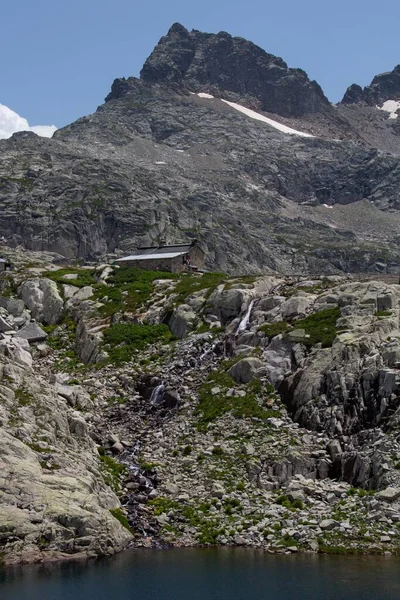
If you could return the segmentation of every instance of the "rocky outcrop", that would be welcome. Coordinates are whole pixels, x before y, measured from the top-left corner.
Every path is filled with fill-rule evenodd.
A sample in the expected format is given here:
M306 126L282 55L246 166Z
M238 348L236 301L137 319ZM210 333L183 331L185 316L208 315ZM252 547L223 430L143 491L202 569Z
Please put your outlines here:
M400 65L396 65L392 71L383 73L375 76L370 85L363 88L356 84L351 85L347 90L342 100L342 104L352 104L362 102L372 106L380 105L388 100L400 100Z
M198 323L198 318L196 314L190 306L183 304L174 309L171 316L168 321L168 325L173 335L180 339L184 337L191 331L196 328L196 326Z
M28 342L22 339L0 341L1 408L0 413L0 507L0 550L5 563L32 562L43 560L110 555L126 546L131 537L109 511L120 506L117 497L105 484L101 475L95 446L89 435L83 415L70 409L54 388L34 373Z
M216 96L247 102L251 101L262 110L286 116L297 116L331 110L329 102L316 82L309 80L305 72L300 69L290 69L282 59L267 53L254 44L242 38L233 37L227 33L209 34L193 30L190 32L177 22L160 41L145 63L141 72L141 79L148 83L158 83L181 86L194 92L208 92Z
M52 280L44 278L36 278L24 282L21 287L20 291L20 295L23 301L31 312L33 317L39 321L47 325L58 323L61 318L64 303L58 291L57 284Z

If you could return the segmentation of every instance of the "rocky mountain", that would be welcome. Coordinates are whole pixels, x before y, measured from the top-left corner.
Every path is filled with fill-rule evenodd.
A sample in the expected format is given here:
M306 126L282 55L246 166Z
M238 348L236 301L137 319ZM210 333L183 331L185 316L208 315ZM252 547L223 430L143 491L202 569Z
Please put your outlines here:
M143 82L175 85L179 88L194 92L208 92L216 96L234 100L245 104L251 102L257 109L290 117L316 113L330 109L330 104L317 82L310 81L306 73L300 69L290 69L282 59L267 53L254 44L242 38L236 38L224 32L217 34L209 34L196 31L190 32L180 24L175 24L160 41L144 64L140 76Z
M199 239L207 253L207 268L235 273L324 273L375 271L394 273L400 269L398 245L398 191L400 182L398 121L387 113L364 103L330 105L317 83L311 81L302 70L289 68L282 59L272 56L248 41L224 33L206 34L174 24L144 64L140 78L116 79L105 102L96 112L60 130L49 140L24 132L0 142L0 204L2 212L0 234L10 247L21 245L35 251L52 251L67 259L96 260L107 255L126 253L141 244L150 244L165 239L169 241Z

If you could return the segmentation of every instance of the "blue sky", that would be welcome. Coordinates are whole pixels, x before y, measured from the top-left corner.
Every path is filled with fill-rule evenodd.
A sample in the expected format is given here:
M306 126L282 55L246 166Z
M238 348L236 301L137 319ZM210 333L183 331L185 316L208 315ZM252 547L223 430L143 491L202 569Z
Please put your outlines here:
M265 0L203 0L195 2L188 0L112 0L7 0L0 7L0 29L1 73L0 102L24 117L32 124L54 124L59 127L95 110L103 101L116 77L138 75L143 62L159 39L175 21L182 22L187 28L213 32L224 31L250 39L268 52L281 56L290 66L304 68L312 79L316 79L332 101L338 101L350 83L368 84L375 74L392 69L400 60L399 26L400 16L400 2L392 0L377 2L354 0L327 2L323 0L290 0L269 2Z

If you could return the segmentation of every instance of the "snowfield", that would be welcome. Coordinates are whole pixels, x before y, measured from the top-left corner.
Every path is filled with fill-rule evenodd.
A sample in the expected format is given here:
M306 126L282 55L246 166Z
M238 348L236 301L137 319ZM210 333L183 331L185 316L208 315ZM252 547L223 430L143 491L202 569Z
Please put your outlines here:
M400 108L400 101L392 100L387 100L381 107L377 106L378 109L381 110L391 113L389 115L389 119L396 119L398 116L397 112Z
M304 137L314 137L313 135L293 129L291 128L252 110L242 106L236 103L228 101L223 99L219 99L233 108L251 118L265 123L284 133L291 135L296 135ZM207 93L199 93L197 94L200 98L211 99L215 97Z

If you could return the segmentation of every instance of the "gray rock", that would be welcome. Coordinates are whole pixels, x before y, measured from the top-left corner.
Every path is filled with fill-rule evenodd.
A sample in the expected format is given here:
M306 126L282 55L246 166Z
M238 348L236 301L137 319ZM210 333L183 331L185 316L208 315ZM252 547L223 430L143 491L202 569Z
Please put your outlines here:
M175 309L168 323L168 325L173 335L180 339L184 338L187 334L195 328L199 320L198 317L192 308L188 305L182 304Z
M48 335L37 323L30 322L16 332L15 337L24 339L31 343L43 341L47 339Z
M13 331L13 327L2 317L0 315L0 332L2 333L9 332Z
M239 534L235 534L234 537L234 541L235 545L242 546L247 545L247 542L245 538Z
M94 292L92 286L85 286L81 288L78 291L72 295L74 296L72 297L74 302L79 301L83 301L88 299L92 297Z
M63 284L62 287L64 297L68 300L69 299L73 297L79 290L79 288L75 286L67 284Z
M250 382L254 378L262 376L265 372L265 367L262 361L255 357L249 357L241 360L231 367L228 372L237 383L246 383Z
M170 482L166 482L165 487L166 492L171 495L175 495L179 493L180 489L179 486L174 483Z
M324 531L329 531L340 526L340 523L332 519L324 519L326 520L322 520L319 524L319 527Z
M24 302L22 300L13 298L0 297L0 306L5 308L8 313L15 317L21 316L24 310L25 306Z
M246 296L242 290L234 289L230 289L228 290L222 290L214 292L209 299L209 302L213 309L213 311L219 318L223 325L229 322L240 315L242 311L242 307L245 301Z
M400 498L400 488L393 487L389 487L381 491L376 494L376 497L387 502L393 502Z
M213 482L211 489L211 494L213 497L220 498L220 499L224 496L226 492L224 487L219 483L217 482Z
M300 296L294 296L285 301L281 306L282 319L284 320L300 316L305 316L308 308L313 304L314 300L313 298Z
M62 316L63 306L63 301L59 293L55 282L45 278L37 278L25 281L20 288L20 294L25 304L31 311L34 318L46 324L55 324L59 322Z

